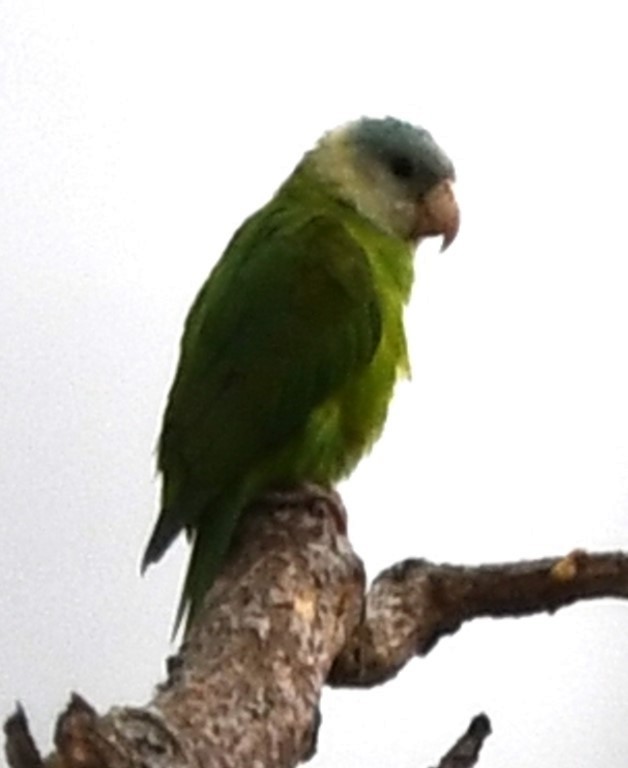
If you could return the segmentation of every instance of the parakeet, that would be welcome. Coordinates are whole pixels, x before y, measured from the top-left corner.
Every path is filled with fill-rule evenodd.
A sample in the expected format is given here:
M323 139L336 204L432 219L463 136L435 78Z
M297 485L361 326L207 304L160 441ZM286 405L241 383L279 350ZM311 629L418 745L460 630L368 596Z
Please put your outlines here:
M243 508L267 491L295 487L307 481L329 487L350 473L381 433L396 380L410 372L402 314L413 284L413 254L424 237L442 235L444 250L456 237L460 216L453 192L454 166L426 130L391 117L380 119L362 118L326 133L302 159L271 200L241 225L198 294L185 323L178 366L167 403L158 448L158 468L162 478L161 512L145 552L142 569L158 560L183 529L192 539L192 551L176 624L186 613L188 627L221 567Z

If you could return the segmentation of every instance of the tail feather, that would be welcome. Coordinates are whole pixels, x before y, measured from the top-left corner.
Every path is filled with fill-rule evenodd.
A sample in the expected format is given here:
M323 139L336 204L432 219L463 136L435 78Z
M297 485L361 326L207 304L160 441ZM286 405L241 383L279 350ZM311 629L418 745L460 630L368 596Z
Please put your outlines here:
M242 504L232 504L213 507L210 513L205 515L195 530L190 558L182 593L175 620L172 637L176 636L183 621L185 618L185 636L196 616L206 594L214 582L224 564L227 553L242 510Z
M179 534L183 528L180 516L174 514L171 508L163 508L147 545L142 559L141 568L142 575L150 565L157 562L163 555Z

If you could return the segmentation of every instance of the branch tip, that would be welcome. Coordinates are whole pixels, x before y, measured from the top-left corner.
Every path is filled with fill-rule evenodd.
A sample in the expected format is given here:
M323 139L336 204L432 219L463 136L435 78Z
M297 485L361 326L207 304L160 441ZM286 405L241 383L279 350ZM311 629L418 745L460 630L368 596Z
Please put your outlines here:
M4 732L6 737L5 752L9 768L43 768L43 762L34 740L30 732L27 716L21 704L17 701L15 712L8 717L4 724Z

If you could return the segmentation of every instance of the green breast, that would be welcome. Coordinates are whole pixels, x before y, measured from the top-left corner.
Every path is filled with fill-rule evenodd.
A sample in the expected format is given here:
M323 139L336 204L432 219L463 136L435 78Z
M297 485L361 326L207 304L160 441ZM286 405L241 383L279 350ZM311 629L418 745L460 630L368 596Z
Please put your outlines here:
M413 250L397 239L382 233L356 214L347 223L352 235L364 248L368 254L378 293L382 320L382 336L376 352L369 365L356 375L339 391L331 396L312 413L305 429L273 463L283 480L297 483L307 481L330 484L348 475L381 434L396 381L409 375L410 369L403 323L403 309L409 298L413 277Z
M411 249L398 241L357 223L352 235L365 244L376 280L382 316L382 338L370 365L346 385L343 390L323 404L314 415L309 426L307 439L321 447L317 463L326 475L335 481L350 473L361 458L368 452L381 434L396 381L409 375L410 369L403 323L403 309L409 297L413 276L413 262Z

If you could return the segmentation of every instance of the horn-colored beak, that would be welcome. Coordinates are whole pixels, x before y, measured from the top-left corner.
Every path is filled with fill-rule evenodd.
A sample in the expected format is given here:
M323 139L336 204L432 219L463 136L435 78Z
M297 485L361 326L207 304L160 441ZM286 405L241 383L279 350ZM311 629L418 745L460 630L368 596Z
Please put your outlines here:
M439 235L443 238L441 251L447 249L455 239L459 229L460 221L460 213L453 191L452 180L446 179L435 186L419 201L416 211L416 224L413 234L414 239Z

